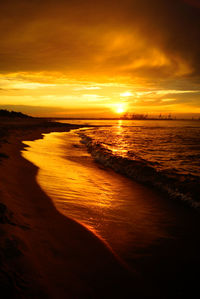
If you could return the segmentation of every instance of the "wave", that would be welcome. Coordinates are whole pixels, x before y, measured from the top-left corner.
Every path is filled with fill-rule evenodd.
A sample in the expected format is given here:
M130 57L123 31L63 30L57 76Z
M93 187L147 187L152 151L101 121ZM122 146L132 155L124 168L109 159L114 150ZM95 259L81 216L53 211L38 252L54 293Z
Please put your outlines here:
M178 174L173 170L160 170L155 168L158 163L153 163L143 159L137 156L131 158L123 157L113 153L112 151L104 147L102 143L93 140L92 138L81 132L77 133L81 138L81 142L86 145L88 151L94 159L96 161L100 163L106 167L110 168L116 172L126 176L140 183L153 187L166 194L172 199L180 200L186 202L191 206L196 208L200 208L200 200L199 196L200 192L200 181L199 177L193 175L187 174Z

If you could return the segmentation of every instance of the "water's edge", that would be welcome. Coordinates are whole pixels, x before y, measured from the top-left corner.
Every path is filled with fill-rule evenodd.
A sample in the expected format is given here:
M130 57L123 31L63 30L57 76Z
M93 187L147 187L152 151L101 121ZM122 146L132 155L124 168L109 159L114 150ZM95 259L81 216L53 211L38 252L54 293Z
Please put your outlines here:
M110 168L116 172L126 176L140 183L153 187L166 194L172 199L184 201L192 207L196 208L200 208L200 202L199 198L200 190L200 181L198 177L191 175L181 175L170 173L167 171L160 171L155 169L152 164L146 161L142 160L133 160L113 154L111 151L103 147L100 142L95 142L92 138L88 136L84 133L79 131L78 134L81 138L81 142L86 145L88 151L95 160L105 166Z

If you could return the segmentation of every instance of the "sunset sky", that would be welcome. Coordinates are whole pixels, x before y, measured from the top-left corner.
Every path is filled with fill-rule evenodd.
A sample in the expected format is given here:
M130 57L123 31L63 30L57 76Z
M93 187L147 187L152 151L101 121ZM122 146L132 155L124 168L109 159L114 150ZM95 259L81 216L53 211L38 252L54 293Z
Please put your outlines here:
M35 116L78 117L112 117L125 111L137 113L184 115L189 116L193 115L200 116L200 0L122 0L99 1L79 0L68 1L44 0L8 0L0 3L0 28L1 33L0 52L0 108L25 112Z

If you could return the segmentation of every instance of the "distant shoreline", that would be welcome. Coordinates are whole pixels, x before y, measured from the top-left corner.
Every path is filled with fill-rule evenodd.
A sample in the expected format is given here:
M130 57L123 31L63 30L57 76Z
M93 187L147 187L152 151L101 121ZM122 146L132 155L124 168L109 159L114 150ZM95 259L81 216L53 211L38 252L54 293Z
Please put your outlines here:
M161 118L163 119L156 118L138 119L132 119L114 118L73 118L65 117L67 118L57 117L36 117L36 119L53 120L115 120L132 121L153 121L151 120L160 121L200 121L200 117L199 119L183 118L175 118L169 119Z

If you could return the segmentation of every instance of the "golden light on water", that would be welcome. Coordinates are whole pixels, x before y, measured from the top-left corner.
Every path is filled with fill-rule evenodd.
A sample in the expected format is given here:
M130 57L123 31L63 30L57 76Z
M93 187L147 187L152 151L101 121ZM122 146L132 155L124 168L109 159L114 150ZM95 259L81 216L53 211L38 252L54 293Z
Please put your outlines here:
M66 216L76 220L102 238L108 240L113 249L117 249L121 251L126 250L127 246L131 240L134 244L150 244L162 234L162 230L158 226L156 222L159 216L158 212L152 213L152 209L157 211L157 206L153 207L149 205L149 195L144 188L140 188L138 185L134 186L132 182L121 176L97 167L84 147L78 146L74 151L74 144L80 144L80 139L76 133L72 131L67 133L57 133L45 134L43 139L39 139L35 141L24 141L24 144L29 146L26 151L22 151L23 157L35 164L39 169L37 176L37 181L44 190L52 199L54 204L59 211ZM123 136L121 127L123 120L118 121L117 134ZM147 234L146 240L140 232L141 227ZM148 227L154 227L150 231ZM120 139L119 144L124 140ZM73 152L73 159L70 158ZM163 220L163 210L161 215ZM152 217L147 217L148 213ZM117 222L119 217L120 223ZM123 187L126 183L126 188ZM134 235L131 231L134 230Z

